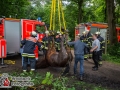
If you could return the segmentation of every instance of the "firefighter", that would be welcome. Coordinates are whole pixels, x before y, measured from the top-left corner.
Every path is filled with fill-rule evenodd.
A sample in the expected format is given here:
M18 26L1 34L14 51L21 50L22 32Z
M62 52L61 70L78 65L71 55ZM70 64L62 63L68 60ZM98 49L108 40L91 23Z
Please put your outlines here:
M37 41L35 37L37 36L37 33L34 31L32 31L31 36L21 41L21 47L25 46L24 47L24 49L22 54L23 60L23 72L26 72L27 70L28 59L29 59L31 68L31 72L35 71L36 60L35 57L34 51L36 44L40 49L41 45L38 41Z
M81 41L85 43L87 43L85 41L86 37L85 30L84 32L83 30L82 35L80 38Z
M45 35L42 40L42 47L44 55L48 54L47 53L49 41L52 41L52 39L49 35L49 31L45 31Z
M100 53L99 58L99 66L102 66L102 52L104 51L105 47L105 43L104 38L100 36L100 32L96 32L95 34L96 34L98 39L100 42L100 50L99 55Z
M61 38L61 34L58 30L57 33L56 37L55 35L55 40L56 52L59 52L60 50L60 46Z
M87 42L86 33L87 32L83 31L82 36L81 35L80 40L86 44L87 46ZM84 50L84 60L87 60L88 58L87 53L88 55L88 49L86 47Z
M91 60L92 56L92 52L91 54L90 50L92 47L92 35L89 30L86 30L86 41L89 48L88 49L88 58L90 58Z

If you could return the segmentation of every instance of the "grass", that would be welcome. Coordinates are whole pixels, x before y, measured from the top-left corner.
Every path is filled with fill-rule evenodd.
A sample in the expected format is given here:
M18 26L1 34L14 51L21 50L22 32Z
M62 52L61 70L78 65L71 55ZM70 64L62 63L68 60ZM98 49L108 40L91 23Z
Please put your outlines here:
M112 62L112 63L120 65L120 58L115 56L112 56L108 54L103 54L102 59L106 61Z

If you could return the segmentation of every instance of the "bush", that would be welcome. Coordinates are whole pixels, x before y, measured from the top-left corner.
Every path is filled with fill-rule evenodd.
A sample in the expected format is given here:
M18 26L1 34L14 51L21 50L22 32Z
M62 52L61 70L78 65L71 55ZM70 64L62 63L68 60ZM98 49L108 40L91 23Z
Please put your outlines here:
M117 43L113 45L108 45L108 50L107 48L108 54L109 54L113 56L119 57L120 55L120 43Z
M103 54L102 57L103 60L110 61L111 62L120 64L120 58L116 57L118 56L113 56L109 54Z
M102 57L103 59L104 60L110 61L116 63L120 63L120 58L119 60L120 54L120 43L115 43L117 44L109 45L108 46L107 53L109 53L105 55L104 53Z

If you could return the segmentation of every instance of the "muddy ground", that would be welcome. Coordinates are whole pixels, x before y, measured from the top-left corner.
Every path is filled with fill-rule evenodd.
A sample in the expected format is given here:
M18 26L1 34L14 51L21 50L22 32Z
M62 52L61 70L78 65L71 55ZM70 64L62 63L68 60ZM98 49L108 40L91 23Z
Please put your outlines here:
M110 88L112 90L120 90L120 65L118 65L105 61L103 61L103 66L98 69L100 70L96 71L92 71L92 66L94 66L94 64L92 60L87 60L89 61L84 61L84 68L85 72L84 79L85 82L90 83L97 85L100 85L104 87ZM5 60L14 60L17 62L13 65L8 65L8 67L6 68L0 68L0 73L7 72L13 72L17 70L22 71L21 61L21 57L19 56L15 56L13 57L9 57ZM50 72L53 74L55 75L53 76L60 76L63 69L63 68L48 67L48 68L41 69L37 69L36 71L41 73L45 73L49 71ZM73 75L73 73L74 59L71 64L71 67L70 72L68 76L69 77ZM78 66L78 73L79 71L79 64Z

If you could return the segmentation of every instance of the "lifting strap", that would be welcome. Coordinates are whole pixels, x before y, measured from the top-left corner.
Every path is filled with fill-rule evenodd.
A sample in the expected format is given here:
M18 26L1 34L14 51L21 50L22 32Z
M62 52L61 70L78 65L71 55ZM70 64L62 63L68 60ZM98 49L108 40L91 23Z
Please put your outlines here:
M66 25L64 15L62 8L62 0L52 0L51 10L50 21L50 30L55 30L56 28L56 19L57 21L56 16L56 1L58 5L57 4L58 12L57 10L58 14L58 23L60 31L61 33L61 27L63 24L65 31L66 29Z

